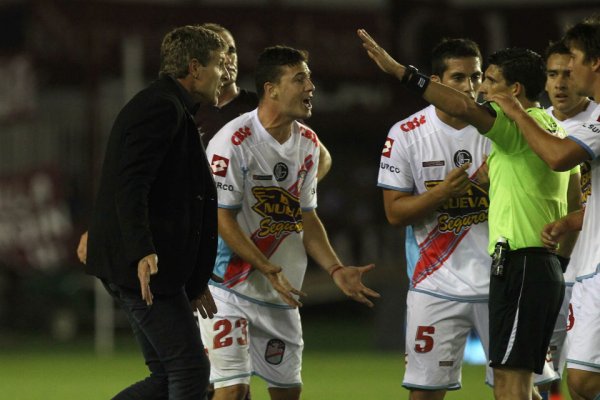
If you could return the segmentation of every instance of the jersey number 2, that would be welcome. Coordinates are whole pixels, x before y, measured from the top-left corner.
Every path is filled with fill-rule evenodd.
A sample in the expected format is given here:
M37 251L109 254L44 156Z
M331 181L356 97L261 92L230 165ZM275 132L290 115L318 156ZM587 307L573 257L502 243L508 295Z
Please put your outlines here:
M231 346L233 343L233 339L230 335L232 328L232 322L226 319L215 322L214 327L214 331L218 332L214 338L213 343L213 348L216 349ZM241 328L241 336L236 338L237 343L242 346L247 344L247 319L239 319L235 321L235 328Z

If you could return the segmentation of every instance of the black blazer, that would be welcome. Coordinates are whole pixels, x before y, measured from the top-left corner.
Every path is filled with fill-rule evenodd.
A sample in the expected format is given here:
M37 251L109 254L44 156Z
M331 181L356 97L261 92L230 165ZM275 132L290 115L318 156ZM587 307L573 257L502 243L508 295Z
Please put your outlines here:
M185 287L191 300L196 297L205 289L215 262L217 231L217 196L212 174L192 116L193 106L188 93L171 78L165 76L140 92L121 110L114 123L108 142L99 190L93 212L89 233L86 272L106 281L140 291L136 265L140 259L152 253L158 254L158 274L151 277L151 289L154 294L172 294Z

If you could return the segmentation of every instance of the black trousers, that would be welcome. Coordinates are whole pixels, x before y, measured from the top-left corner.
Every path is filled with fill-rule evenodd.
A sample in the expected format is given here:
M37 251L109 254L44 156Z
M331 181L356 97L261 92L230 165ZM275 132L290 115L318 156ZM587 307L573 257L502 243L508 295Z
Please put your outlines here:
M188 299L183 289L178 294L170 296L155 295L151 306L147 306L138 292L111 283L103 282L105 287L121 306L127 315L134 334L141 348L147 366L150 372L149 376L125 389L115 396L113 400L205 400L207 387L209 382L210 365L203 346L198 326Z

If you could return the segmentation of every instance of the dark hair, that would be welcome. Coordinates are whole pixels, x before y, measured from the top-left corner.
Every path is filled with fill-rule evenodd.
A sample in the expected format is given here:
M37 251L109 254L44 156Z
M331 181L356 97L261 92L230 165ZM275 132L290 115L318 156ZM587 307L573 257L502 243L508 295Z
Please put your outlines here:
M563 38L564 41L569 48L574 47L581 50L585 56L584 61L590 61L594 58L600 58L600 16L596 15L580 22L569 29L565 34Z
M545 72L545 66L541 56L532 50L520 48L508 48L496 52L489 57L489 64L498 66L502 73L503 77L509 85L517 82L524 86L525 90L525 96L531 101L537 101L544 88L546 79Z
M226 44L221 37L214 32L199 26L188 25L180 27L174 29L165 35L161 47L161 64L159 74L159 78L167 75L175 78L183 78L188 75L189 61L195 58L203 65L206 66L210 61L212 51L226 49Z
M256 91L259 99L262 99L264 92L264 84L268 82L274 83L278 83L283 72L282 67L287 66L294 66L304 62L308 62L308 52L303 50L298 50L290 47L282 46L267 47L259 56L255 74Z
M545 52L545 58L546 62L547 62L551 55L557 54L562 55L570 55L570 51L564 41L560 40L559 41L549 42L549 44Z
M473 40L462 38L451 39L445 38L437 45L433 49L431 53L431 74L442 77L448 66L447 65L446 60L452 58L458 58L475 57L481 59L481 54L478 46Z

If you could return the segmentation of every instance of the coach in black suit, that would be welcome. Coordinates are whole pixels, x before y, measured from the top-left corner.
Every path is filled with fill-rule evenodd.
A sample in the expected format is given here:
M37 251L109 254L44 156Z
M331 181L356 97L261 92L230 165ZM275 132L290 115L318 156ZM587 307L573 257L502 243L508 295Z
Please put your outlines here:
M216 104L223 78L227 77L224 62L225 43L215 33L199 27L185 26L173 30L165 36L161 48L161 69L158 80L136 95L119 113L110 134L97 198L90 227L86 271L100 278L109 292L124 308L150 371L150 376L119 393L114 399L204 399L208 382L209 366L192 309L198 307L203 317L211 317L217 310L206 286L214 264L217 231L216 218L216 191L208 163L192 116L200 103Z

